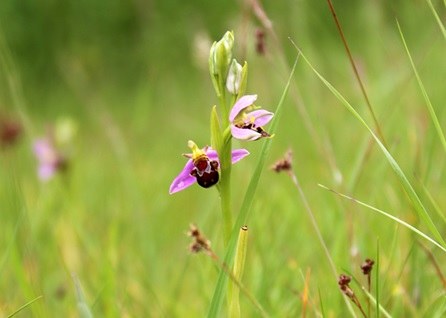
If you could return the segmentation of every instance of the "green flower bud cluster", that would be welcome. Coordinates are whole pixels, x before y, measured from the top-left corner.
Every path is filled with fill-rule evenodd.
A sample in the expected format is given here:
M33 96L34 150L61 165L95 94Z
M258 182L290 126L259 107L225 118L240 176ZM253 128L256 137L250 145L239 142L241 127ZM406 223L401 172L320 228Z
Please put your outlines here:
M219 42L214 42L210 50L209 65L210 73L214 88L219 97L226 95L226 90L231 94L237 97L243 95L246 88L247 74L247 62L244 63L243 67L234 59L232 58L233 54L232 53L234 42L234 33L231 31L227 31Z

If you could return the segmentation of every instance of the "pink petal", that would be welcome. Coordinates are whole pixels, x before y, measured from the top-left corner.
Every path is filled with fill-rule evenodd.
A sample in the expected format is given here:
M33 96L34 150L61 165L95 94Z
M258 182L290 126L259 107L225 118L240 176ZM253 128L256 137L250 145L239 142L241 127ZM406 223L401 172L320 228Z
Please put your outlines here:
M196 178L190 175L191 172L194 167L192 159L189 159L183 169L180 173L174 180L171 185L169 190L169 194L172 194L181 191L190 186L196 182ZM250 154L246 149L236 149L232 151L232 162L233 164L239 161ZM215 160L219 162L217 151L213 150L212 148L208 148L206 154L210 160Z
M245 157L250 154L246 149L234 149L233 151L232 149L231 160L232 164L234 164L236 163ZM216 160L218 163L219 161L217 151L213 150L207 152L206 153L210 160Z
M193 167L193 162L190 158L187 162L183 169L180 173L173 181L171 185L169 190L169 194L172 194L180 191L190 186L196 182L196 178L190 175L191 172L194 166Z
M254 123L256 127L260 127L265 125L273 118L274 114L268 111L261 109L260 110L256 110L251 112L247 114L248 118L250 118L254 117Z
M253 130L249 129L239 128L234 125L231 125L231 133L233 137L238 139L243 140L253 141L258 139L262 137L263 136L259 133Z
M236 150L232 150L232 164L234 164L236 163L251 153L245 149L234 149Z
M256 101L257 97L257 95L244 95L236 102L231 110L229 117L230 122L233 122L234 120L241 111L246 108L250 106Z
M218 154L217 151L212 149L213 148L208 148L208 151L207 149L206 154L210 160L217 160L215 161L219 162Z

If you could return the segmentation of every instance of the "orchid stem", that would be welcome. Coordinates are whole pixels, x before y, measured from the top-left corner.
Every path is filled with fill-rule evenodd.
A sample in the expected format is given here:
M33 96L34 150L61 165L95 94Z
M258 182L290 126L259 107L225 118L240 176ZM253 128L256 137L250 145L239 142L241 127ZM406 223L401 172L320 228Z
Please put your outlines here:
M231 206L231 202L230 179L230 173L231 175L230 165L225 167L224 168L223 161L222 162L221 172L220 191L221 207L222 211L224 226L224 242L225 248L229 241L232 229L233 222Z
M232 139L230 138L226 139L225 133L229 125L229 109L226 103L226 98L225 94L221 94L219 98L221 113L221 121L222 125L221 128L224 142L217 149L220 160L220 168L221 174L220 176L219 187L224 230L224 244L225 248L228 248L233 225L233 218L231 206L231 170L232 160L231 156L232 150ZM232 292L234 287L232 281L230 281L227 287L227 299L228 311L231 311L233 305Z
M230 184L231 170L231 156L232 144L230 138L229 141L222 144L221 149L217 149L220 159L221 170L220 185L220 196L224 227L224 245L227 246L231 234L233 223L233 219L231 205L231 188ZM224 132L229 125L229 113L225 94L220 94L219 99L221 110L222 133L224 136Z

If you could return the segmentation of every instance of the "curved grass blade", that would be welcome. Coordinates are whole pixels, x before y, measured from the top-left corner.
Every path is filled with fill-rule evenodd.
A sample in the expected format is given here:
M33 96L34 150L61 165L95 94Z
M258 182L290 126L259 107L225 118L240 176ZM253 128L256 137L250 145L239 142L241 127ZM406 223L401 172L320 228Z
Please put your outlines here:
M317 184L321 187L342 197L350 200L358 204L368 208L383 215L396 222L404 226L426 240L435 245L443 251L446 252L446 248L441 244L418 229L406 222L386 212L354 198L344 194L340 193L321 184Z
M370 300L379 310L377 310L377 317L379 317L379 312L385 316L387 318L392 318L392 317L381 304L380 305L376 298L371 294L364 288L362 288L362 290L364 293Z
M33 299L25 304L9 315L8 314L7 318L10 318L14 316L26 308L31 305L38 300L42 299L44 297L41 295Z
M259 159L256 167L247 189L240 211L232 230L228 246L224 260L224 264L230 268L234 258L235 248L240 227L244 225L249 217L249 215L262 170L265 164L266 158L271 146L272 139L266 139L263 145ZM221 269L220 272L215 290L212 299L207 317L217 317L221 308L225 294L228 277L226 273ZM270 126L271 135L276 131L282 110L284 101L287 95L289 88L300 54L298 54L291 71L289 78L276 109L274 118Z
M435 128L445 152L446 152L446 139L437 116L425 88L414 63L406 42L400 26L397 20L397 24L399 32L411 65L415 75L418 85L419 86L431 117L434 124Z
M367 129L381 150L392 168L396 174L400 182L403 187L420 219L421 219L428 228L436 240L440 243L443 248L446 247L446 243L442 237L438 229L432 220L428 212L406 176L396 161L384 145L361 116L341 94L341 93L334 88L313 66L297 46L296 49L300 52L302 57L312 70L318 77L344 106L348 110L352 113L357 120Z

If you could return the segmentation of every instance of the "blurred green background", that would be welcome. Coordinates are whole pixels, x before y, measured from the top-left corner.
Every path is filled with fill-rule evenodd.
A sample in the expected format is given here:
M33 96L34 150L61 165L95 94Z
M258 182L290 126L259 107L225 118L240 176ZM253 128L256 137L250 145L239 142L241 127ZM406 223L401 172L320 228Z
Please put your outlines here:
M17 144L0 151L0 215L2 227L0 234L0 314L9 315L34 297L45 296L16 316L23 317L77 317L76 293L71 276L74 272L83 287L90 310L98 317L200 317L206 314L219 270L205 255L189 255L186 232L190 222L196 223L209 237L217 254L223 257L220 210L217 190L194 187L169 197L168 190L171 181L183 167L189 138L201 146L209 144L209 119L211 106L218 103L209 76L207 59L210 45L228 30L235 30L235 58L249 63L248 93L258 93L258 104L274 112L297 53L288 38L292 39L326 78L372 123L326 1L265 1L264 8L278 38L266 32L266 55L256 53L256 29L264 29L250 1L117 1L4 0L0 2L0 115L20 120L25 130ZM365 257L376 257L377 238L381 247L382 304L395 316L429 315L444 292L430 259L410 232L349 202L342 201L316 186L319 182L348 193L418 226L418 219L382 154L375 147L366 155L369 136L300 59L268 161L269 166L289 148L293 149L295 168L339 271L360 273L358 267ZM440 206L445 206L444 156L417 85L396 25L397 18L439 118L444 123L445 40L426 0L376 1L334 1L334 6L392 154L418 185L421 194L424 185ZM305 273L310 270L308 316L318 316L323 302L327 317L347 316L347 309L294 186L286 176L264 170L249 225L251 232L244 284L274 318L301 315ZM78 129L68 150L69 171L45 184L38 180L31 142L62 118L69 119ZM234 142L235 147L247 147L252 154L233 169L233 207L237 213L263 141L248 144ZM243 317L255 317L256 311L242 295ZM441 0L433 3L443 22L446 11ZM441 265L444 255L437 255Z

